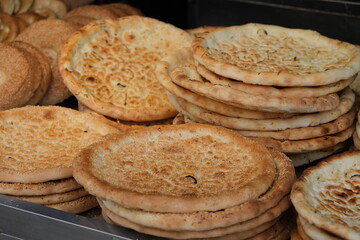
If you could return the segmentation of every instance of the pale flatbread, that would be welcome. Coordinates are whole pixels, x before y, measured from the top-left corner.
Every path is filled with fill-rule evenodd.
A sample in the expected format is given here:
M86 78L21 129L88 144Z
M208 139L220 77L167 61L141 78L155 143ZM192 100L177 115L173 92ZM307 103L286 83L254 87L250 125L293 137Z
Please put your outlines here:
M293 140L282 140L284 141L269 138L257 137L248 137L254 140L261 143L270 148L286 153L301 153L310 151L314 151L334 146L339 143L343 142L352 137L355 130L355 124L346 129L338 133L310 139L291 141Z
M333 154L338 153L348 148L349 147L349 143L350 142L346 141L337 144L328 148L312 151L303 153L293 154L289 154L287 155L291 160L294 166L297 167L314 162L315 161L328 157Z
M95 196L90 195L88 195L71 201L55 204L50 204L45 206L63 211L78 214L76 213L81 213L89 210L93 208L98 206L98 203Z
M25 201L31 202L33 203L45 205L62 203L65 202L74 200L85 196L89 194L83 189L85 188L81 188L79 189L78 189L62 193L50 194L51 195L33 196L16 196L16 197Z
M325 37L314 31L309 30L284 28L279 26L250 23L239 26L233 26L202 34L195 39L192 45L195 59L212 71L220 75L230 78L253 84L284 86L317 86L324 85L336 82L340 80L349 78L360 71L360 50L354 45Z
M324 112L297 115L284 119L277 118L273 119L263 119L257 120L251 119L230 117L214 113L191 103L176 96L174 99L177 103L171 102L175 105L178 105L182 108L177 111L184 111L195 117L207 122L233 129L242 130L272 131L283 130L293 128L309 127L327 123L336 119L350 110L354 104L355 96L353 92L348 87L342 94L340 104L336 109Z
M165 56L170 52L190 45L192 40L191 36L183 30L155 19L137 16L127 16L115 20L111 19L90 23L72 36L64 47L60 59L60 69L65 83L72 93L84 104L97 112L109 117L126 121L152 121L166 119L175 116L177 112L167 99L166 93L155 77L155 65L157 61Z
M37 183L72 177L72 162L75 155L83 148L100 139L107 134L123 132L126 128L122 131L108 124L108 120L87 113L83 113L67 108L55 106L25 106L27 107L17 108L0 112L0 128L2 131L2 135L0 147L0 182Z
M77 189L81 188L82 186L76 182L74 178L69 178L67 179L54 181L50 181L42 183L24 184L26 183L12 183L0 182L0 193L5 194L19 196L27 196L46 195L66 192Z
M360 151L349 151L347 152L335 155L304 171L299 179L294 183L291 193L291 200L296 210L305 220L319 228L323 229L340 237L347 239L360 239L360 210L357 203L357 199L359 199L359 183L360 161Z
M344 89L350 85L355 79L356 75L344 80L339 81L331 84L313 87L285 87L279 88L271 86L258 85L254 84L249 84L239 81L235 81L221 76L209 70L204 66L196 62L195 61L196 68L200 75L208 81L215 85L220 85L251 94L256 95L260 95L272 97L297 98L312 97L316 97L323 96L340 91Z
M301 224L304 231L311 239L318 240L324 240L322 239L331 240L341 240L341 238L339 237L337 237L327 232L322 229L318 228L312 224L311 224L299 215L298 214L298 218L300 223Z
M120 216L128 218L141 225L146 225L155 228L161 228L161 226L165 226L169 229L175 231L185 230L194 231L203 231L215 228L224 227L236 224L240 222L245 222L255 218L260 215L272 210L276 209L276 206L280 206L280 202L286 203L286 196L289 192L292 184L296 178L294 168L288 158L283 154L271 151L273 152L278 173L271 188L266 193L255 200L243 203L239 205L219 211L207 211L187 213L167 213L141 212L141 214L137 214L138 212L129 209Z
M177 58L183 60L181 61L169 63L175 65L172 72L170 74L172 81L178 85L189 90L210 98L240 107L248 109L260 111L277 112L302 113L306 113L333 110L339 103L338 95L334 92L324 96L298 98L276 97L272 97L255 94L250 94L243 91L236 90L222 85L215 85L204 80L199 74L196 69L192 53L190 49L181 49L183 50L172 54L184 55Z
M260 226L265 223L273 220L277 218L291 206L289 196L285 196L277 205L267 210L263 213L249 220L242 222L237 223L227 226L222 226L220 229L217 225L212 229L207 229L205 230L193 227L195 229L182 229L177 225L177 221L170 221L168 216L161 220L161 215L170 215L167 213L163 213L147 212L139 210L134 209L130 209L124 208L115 202L103 199L104 200L100 200L107 209L119 216L130 221L140 225L152 228L160 229L168 231L182 231L187 238L196 238L197 236L196 232L199 231L203 232L206 231L208 237L214 237L232 233L245 231L256 227ZM177 213L181 215L187 215L184 213Z
M83 150L74 160L74 177L90 194L114 201L126 207L158 212L178 212L215 211L237 205L241 203L256 199L271 187L277 172L273 156L266 147L225 128L200 124L188 124L184 125L172 125L154 126L132 131L125 134L113 134L102 141L94 144Z
M196 105L217 113L227 116L236 117L240 117L254 119L262 119L277 118L277 117L284 118L289 117L293 114L285 113L277 113L269 112L255 111L237 107L213 100L190 91L177 85L172 82L170 75L174 68L178 64L173 63L180 63L187 62L181 59L185 56L182 54L170 54L157 63L156 70L156 74L157 78L162 85L167 91L176 96L183 98L188 101ZM183 49L178 52L188 51L189 50ZM192 56L190 55L184 55L187 56Z

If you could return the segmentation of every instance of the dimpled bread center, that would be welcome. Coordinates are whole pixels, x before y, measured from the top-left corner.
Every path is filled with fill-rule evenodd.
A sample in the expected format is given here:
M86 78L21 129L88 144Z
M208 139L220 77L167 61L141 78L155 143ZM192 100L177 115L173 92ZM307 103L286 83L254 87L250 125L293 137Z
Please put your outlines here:
M275 173L275 166L269 153L263 148L258 149L251 144L245 144L241 147L209 136L200 136L196 138L188 139L184 138L174 141L172 136L164 136L153 141L139 140L128 140L123 144L117 145L116 148L110 146L111 151L97 152L93 162L92 170L94 175L117 187L147 194L158 193L171 196L190 196L215 195L220 193L237 192L248 183L260 178L264 173L264 168L270 175ZM263 167L258 169L258 164L254 164L250 161L255 161Z
M272 32L261 28L250 31L231 31L231 33L222 35L214 33L204 40L204 45L207 51L206 55L215 59L221 62L226 62L237 66L243 70L258 72L268 72L279 73L283 71L298 75L303 75L320 72L346 66L351 59L350 55L340 49L330 45L327 42L301 37L301 34L294 34L291 32Z
M119 107L134 108L134 109L152 106L171 106L167 99L166 94L161 85L157 80L154 71L155 67L155 63L165 55L167 49L176 49L176 41L173 42L157 37L155 43L153 33L150 29L137 30L131 33L131 29L117 32L113 29L107 28L91 36L91 40L82 45L81 49L75 53L73 67L75 71L79 73L78 80L82 87L85 88L88 94L101 100Z

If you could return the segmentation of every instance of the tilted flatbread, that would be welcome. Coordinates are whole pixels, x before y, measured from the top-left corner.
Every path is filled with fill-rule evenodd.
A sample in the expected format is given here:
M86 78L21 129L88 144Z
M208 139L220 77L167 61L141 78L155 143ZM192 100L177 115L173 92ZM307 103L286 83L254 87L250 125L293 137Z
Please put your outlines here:
M304 230L299 220L299 217L296 217L296 225L297 231L300 237L304 240L314 240L308 236Z
M355 131L353 135L353 139L354 145L357 150L360 150L360 141L357 131Z
M291 230L291 240L303 240L299 234L296 227L293 227Z
M107 137L102 141L92 145L82 151L74 160L74 177L90 194L114 201L126 207L158 212L179 212L214 211L237 205L257 198L272 186L276 173L276 165L272 155L266 147L231 131L221 127L199 124L187 124L185 125L168 125L148 127L122 134L115 134Z
M278 112L308 113L313 112L325 111L334 109L338 104L338 97L336 93L331 93L325 96L297 98L277 97L272 97L255 94L251 94L220 85L215 85L204 80L198 73L194 64L193 56L190 49L185 49L172 54L180 54L185 56L179 57L184 62L173 62L174 65L173 70L170 74L172 81L178 85L189 90L210 98L230 104L248 109L261 111Z
M260 95L272 97L297 98L326 96L331 93L335 93L342 90L354 82L356 75L353 76L347 79L341 80L331 84L319 86L311 87L284 87L280 88L272 86L268 86L252 84L248 84L240 81L236 81L226 78L208 70L206 67L200 64L195 61L196 68L200 75L205 79L215 85L220 85L228 87L232 89L242 91L251 94L256 95Z
M207 122L233 129L242 130L272 131L277 130L283 130L293 128L308 127L326 123L334 120L346 113L352 108L355 100L355 95L348 87L341 95L341 100L339 105L336 109L328 111L316 113L302 114L283 119L278 118L272 119L259 119L261 120L251 119L230 117L218 114L215 113L190 103L187 101L178 97L174 97L173 104L181 107L179 111L183 110L193 116Z
M167 99L166 93L161 85L157 80L155 74L155 63L170 52L190 45L192 40L191 36L183 30L155 19L137 16L127 16L115 20L111 19L90 23L70 37L68 43L64 46L60 60L60 69L66 85L79 101L99 113L117 119L127 121L151 121L165 119L175 116L177 112Z
M45 182L41 183L28 183L30 184L22 183L18 183L0 182L0 193L5 194L19 196L27 196L46 195L60 193L78 189L82 187L79 183L77 183L75 179L71 177L71 178L52 181Z
M109 120L87 113L83 113L67 108L55 106L25 106L27 107L17 108L0 112L0 127L2 134L0 149L0 181L5 182L37 183L60 179L67 178L72 176L72 165L73 157L83 148L100 139L104 136L111 133L118 133L122 131L108 124Z
M314 31L309 30L284 28L279 26L250 23L239 26L233 26L213 31L197 36L192 45L195 59L212 71L220 75L230 78L253 84L284 86L317 86L324 85L336 82L340 80L349 78L359 72L360 68L360 50L355 46L348 43L325 37Z
M15 40L26 42L36 47L44 53L48 58L52 72L52 78L47 92L40 102L43 105L52 105L61 102L72 95L65 85L59 71L59 64L58 59L63 46L69 37L75 30L73 26L61 19L43 19L32 24L17 36Z
M299 179L294 183L291 193L291 200L297 212L306 220L317 227L325 230L340 237L347 239L360 239L360 210L357 203L359 198L359 193L360 151L349 151L347 152L335 155L304 171Z

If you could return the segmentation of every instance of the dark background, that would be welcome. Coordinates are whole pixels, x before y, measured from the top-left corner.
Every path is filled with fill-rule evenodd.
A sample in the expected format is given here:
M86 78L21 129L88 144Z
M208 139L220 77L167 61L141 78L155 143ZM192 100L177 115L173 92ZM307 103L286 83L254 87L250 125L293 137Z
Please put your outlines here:
M324 0L121 0L117 1L97 0L98 4L114 2L121 2L129 4L142 10L146 16L153 17L181 28L186 29L206 25L220 26L239 25L251 22L280 25L285 27L309 29L315 30L326 36L360 45L360 1Z

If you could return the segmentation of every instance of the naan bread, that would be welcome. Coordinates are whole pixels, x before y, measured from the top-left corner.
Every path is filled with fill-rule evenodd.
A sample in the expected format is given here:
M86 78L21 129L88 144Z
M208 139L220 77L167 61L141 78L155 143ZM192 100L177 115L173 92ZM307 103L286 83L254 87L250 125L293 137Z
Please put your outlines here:
M284 28L279 26L250 23L245 25L228 27L202 34L195 39L192 45L195 59L212 71L220 75L230 78L253 84L284 86L317 86L329 84L336 82L340 80L349 78L360 71L360 50L355 46L348 43L325 37L314 31L309 30Z
M177 112L167 99L165 91L157 80L155 74L155 63L171 52L191 45L192 38L188 33L172 25L151 18L136 16L127 16L122 18L97 21L89 24L71 36L68 43L64 46L60 60L60 69L66 85L79 101L97 112L109 117L126 121L152 121L165 119L175 116Z
M273 156L266 147L239 135L230 130L220 127L198 124L188 124L184 125L166 125L143 128L123 134L115 134L83 150L74 160L74 178L91 194L114 201L126 207L158 212L179 212L214 211L238 205L242 203L256 199L272 186L276 173L276 164Z
M335 155L321 162L315 166L306 169L298 180L294 183L291 193L291 200L297 212L306 220L310 223L333 234L346 239L360 239L360 210L358 206L358 202L360 194L359 188L360 180L360 151L349 151L344 153Z
M0 181L5 182L34 183L38 183L72 177L72 164L74 156L83 148L100 139L107 134L123 132L126 128L122 131L108 124L109 120L87 113L83 113L67 108L55 106L28 106L20 108L16 108L9 110L0 112L0 127L2 134L0 149Z

